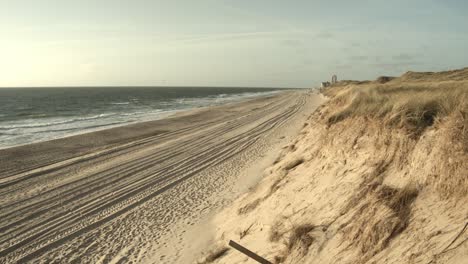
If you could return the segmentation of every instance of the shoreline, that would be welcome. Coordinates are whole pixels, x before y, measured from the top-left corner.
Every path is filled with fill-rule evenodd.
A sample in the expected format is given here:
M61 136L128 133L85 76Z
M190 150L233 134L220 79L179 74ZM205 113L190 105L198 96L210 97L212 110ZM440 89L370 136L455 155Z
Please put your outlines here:
M191 114L199 110L207 110L214 107L229 105L264 97L275 96L276 94L293 91L293 88L288 90L283 90L264 92L265 94L250 96L234 99L230 101L218 103L214 103L208 104L204 106L194 106L190 108L185 108L169 110L162 110L160 114L156 117L150 118L152 119L134 121L100 125L94 128L84 127L78 131L71 132L66 135L59 136L35 140L27 143L3 146L0 146L0 151L2 150L20 147L28 146L34 144L47 142L86 134L91 133L112 129L128 126L140 124L141 123L152 122L164 119Z
M115 127L105 128L101 130L91 131L71 135L64 137L5 148L0 148L0 161L5 167L11 155L32 156L37 155L41 152L54 150L59 151L65 148L65 152L72 151L81 155L97 151L102 148L112 144L116 142L120 144L153 135L164 133L167 129L154 129L154 127L160 127L179 128L179 126L190 127L186 123L188 117L202 115L207 112L214 111L219 108L225 108L233 105L242 104L248 104L249 102L277 96L283 93L289 93L292 91L282 91L275 95L265 95L241 100L218 105L205 106L175 111L160 119L120 125ZM62 152L63 159L59 161L55 160L52 162L58 162L74 157ZM2 168L0 168L0 180L2 177ZM15 163L15 166L19 165Z
M0 169L0 195L2 209L0 227L5 234L0 247L0 261L35 261L43 263L53 260L104 263L126 259L138 262L153 262L170 263L182 259L191 259L199 250L188 245L190 234L202 237L193 227L202 226L208 216L246 191L260 179L257 169L267 165L286 141L292 139L302 126L302 122L320 102L320 97L304 91L289 91L277 95L196 110L175 117L116 128L10 149L0 150L0 162L5 165ZM259 167L260 160L269 161ZM210 236L203 236L205 243ZM173 245L179 245L176 251Z

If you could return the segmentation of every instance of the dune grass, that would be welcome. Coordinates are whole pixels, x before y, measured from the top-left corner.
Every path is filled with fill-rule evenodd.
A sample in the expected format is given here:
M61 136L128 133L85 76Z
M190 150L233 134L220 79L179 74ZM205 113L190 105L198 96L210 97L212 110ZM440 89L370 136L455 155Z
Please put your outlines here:
M314 237L310 234L317 226L310 224L304 224L296 226L295 226L292 231L288 241L287 244L288 249L290 250L294 247L299 245L302 249L302 253L305 255L307 253L309 246L313 243L314 239Z
M405 231L410 222L412 214L412 204L416 199L419 193L418 189L414 184L409 184L401 188L397 188L384 185L378 185L373 188L367 189L367 194L361 200L353 213L353 219L342 231L346 241L349 241L349 245L358 248L362 255L362 262L366 263L368 259L386 248L392 240Z
M433 191L445 199L457 199L468 194L466 173L468 152L468 68L460 70L435 73L423 73L409 72L398 78L383 77L373 81L361 82L345 81L321 91L331 99L323 114L323 119L331 132L334 127L352 129L364 125L378 127L379 135L372 135L381 138L396 139L395 143L402 143L403 147L394 148L394 155L384 156L381 162L377 160L375 172L370 173L356 196L344 208L343 212L353 212L353 221L349 222L342 231L346 240L361 251L364 262L387 247L391 241L404 232L409 226L412 215L412 204L416 201L421 190ZM416 182L399 187L383 185L384 172L389 168L386 164L398 164L399 168L419 166L410 162L422 163L421 156L427 155L425 151L419 152L423 146L428 146L428 160L432 164L427 166L420 165L421 170L413 170L410 175ZM417 185L418 181L425 184ZM393 142L389 140L387 146Z
M272 225L270 230L269 237L269 242L279 242L281 239L285 246L284 250L280 251L276 257L275 255L275 263L281 263L290 255L293 250L298 250L299 253L304 256L308 253L310 247L316 239L312 233L319 227L315 225L306 223L307 224L298 224L288 228L285 223L286 218L280 218Z
M467 170L466 159L468 152L468 68L444 72L429 73L409 72L398 78L381 78L376 81L357 82L353 81L343 81L321 92L330 97L330 102L323 118L327 124L329 128L341 122L348 122L349 125L362 123L371 124L377 124L385 128L402 130L410 139L418 140L428 130L440 131L436 141L432 141L432 145L437 145L439 150L446 153L440 156L440 163L429 180L437 189L441 196L445 198L466 195L468 178L460 176Z
M345 82L326 89L323 94L332 97L331 103L334 107L334 111L328 116L327 123L331 125L349 118L358 117L374 118L390 127L402 128L416 135L420 135L422 131L433 125L439 120L457 112L468 113L468 68L457 74L457 81L436 81L436 77L442 78L440 74L435 75L427 73L427 79L423 79L424 74L418 73L409 73L399 78L392 79L382 84L382 80L360 84ZM466 72L466 80L460 80L461 76ZM449 72L450 76L454 76L454 72Z

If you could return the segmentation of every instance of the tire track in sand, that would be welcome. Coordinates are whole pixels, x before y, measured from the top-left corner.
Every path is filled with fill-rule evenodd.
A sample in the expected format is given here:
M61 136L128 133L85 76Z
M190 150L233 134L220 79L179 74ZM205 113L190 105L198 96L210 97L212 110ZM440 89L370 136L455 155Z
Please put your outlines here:
M12 202L1 208L0 230L2 231L0 246L0 260L15 261L21 262L31 260L73 239L91 231L124 214L211 166L222 163L253 145L264 133L282 124L299 111L305 102L304 96L293 93L281 97L260 110L235 116L220 125L206 125L205 130L198 133L189 134L183 139L179 139L166 146L155 147L151 144L160 144L157 136L137 141L133 147L124 148L122 155L126 150L134 154L127 162L102 171L97 171L78 179L19 201ZM141 156L136 155L143 144L147 144L150 154ZM40 176L28 177L7 187L14 188L16 183L28 186L28 181ZM65 172L78 164L72 164L64 168L60 168L51 174ZM101 162L111 162L113 157L106 157ZM42 175L46 180L48 175ZM181 134L174 134L178 138ZM171 137L166 135L165 140Z

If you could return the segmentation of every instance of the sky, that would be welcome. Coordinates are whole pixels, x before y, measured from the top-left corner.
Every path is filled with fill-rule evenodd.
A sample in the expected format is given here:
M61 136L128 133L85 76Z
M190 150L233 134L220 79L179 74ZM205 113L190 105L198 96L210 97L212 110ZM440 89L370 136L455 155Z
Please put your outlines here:
M303 0L166 0L0 0L0 87L35 86L232 86L255 87L313 87L337 74L339 79L373 79L382 75L400 75L407 71L436 71L468 67L468 1L462 0Z

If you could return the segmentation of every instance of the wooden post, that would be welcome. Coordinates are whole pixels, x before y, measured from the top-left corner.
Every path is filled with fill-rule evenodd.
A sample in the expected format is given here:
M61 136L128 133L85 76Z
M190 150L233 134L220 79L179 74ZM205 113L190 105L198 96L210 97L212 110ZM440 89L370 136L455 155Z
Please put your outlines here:
M261 257L255 253L242 246L231 240L230 239L229 246L230 246L244 254L254 260L262 264L271 264L273 263Z

